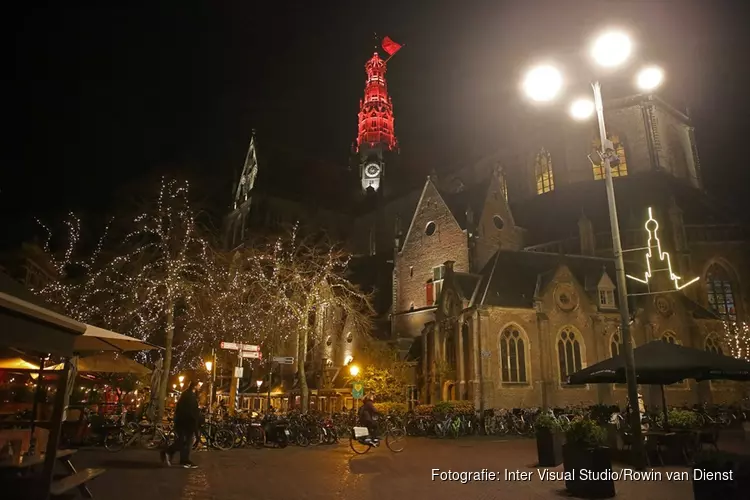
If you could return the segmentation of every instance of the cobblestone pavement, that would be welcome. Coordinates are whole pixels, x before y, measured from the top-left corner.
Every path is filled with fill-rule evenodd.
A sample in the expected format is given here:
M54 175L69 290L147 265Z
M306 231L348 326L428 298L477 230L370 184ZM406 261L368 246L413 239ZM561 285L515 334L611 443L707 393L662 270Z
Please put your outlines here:
M565 497L564 481L541 481L537 474L535 441L526 439L466 438L455 441L409 438L403 452L396 455L383 446L364 455L354 455L346 442L336 446L278 449L215 451L194 453L193 459L201 467L193 470L162 467L156 451L128 450L113 454L100 450L82 450L73 458L77 467L105 467L107 472L92 482L91 489L98 500L234 500L341 499L361 500L436 499L544 499ZM693 498L691 481L668 481L665 471L688 470L680 467L658 467L664 479L660 481L617 481L617 499L661 500ZM485 469L500 474L500 480L462 482L432 480L432 469L473 472ZM528 471L534 475L527 481L509 481L502 478L506 469ZM561 466L552 470L563 471Z

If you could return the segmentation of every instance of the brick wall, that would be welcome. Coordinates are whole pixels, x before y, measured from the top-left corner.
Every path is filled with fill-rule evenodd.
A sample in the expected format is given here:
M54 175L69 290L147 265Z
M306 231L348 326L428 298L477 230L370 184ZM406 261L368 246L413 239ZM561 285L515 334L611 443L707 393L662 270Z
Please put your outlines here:
M396 279L398 286L394 313L408 311L412 306L417 309L427 306L425 285L433 276L433 267L438 266L449 260L455 261L454 269L459 272L469 272L469 264L467 234L461 229L432 182L428 179L421 200L414 214L410 230L402 248L395 260ZM430 236L425 233L426 225L433 221L436 226L434 234ZM411 334L418 335L418 331Z
M483 210L481 214L475 214L476 220L477 236L473 258L471 265L473 272L479 272L500 247L504 249L517 250L521 249L523 245L523 236L521 231L516 228L512 214L503 194L497 177L493 175L491 178L485 201ZM498 229L494 219L497 215L500 219L502 228Z

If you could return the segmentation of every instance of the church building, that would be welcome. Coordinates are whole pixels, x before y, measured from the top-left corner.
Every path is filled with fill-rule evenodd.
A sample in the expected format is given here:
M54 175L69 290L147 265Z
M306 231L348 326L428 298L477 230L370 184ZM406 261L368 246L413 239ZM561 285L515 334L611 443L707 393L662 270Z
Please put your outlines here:
M567 375L619 353L622 347L615 271L603 169L587 157L600 147L595 124L539 124L510 150L494 151L454 172L431 175L412 190L402 190L393 105L386 84L387 61L376 52L365 64L365 93L360 105L356 143L352 152L352 183L359 193L347 211L311 209L304 204L265 194L254 184L259 174L254 136L226 226L227 247L235 248L252 232L286 223L319 226L346 243L357 257L360 283L376 291L380 328L376 335L393 343L417 368L413 397L423 402L470 400L480 409L625 402L625 386L567 386ZM618 159L613 174L628 285L634 346L657 340L739 356L750 356L748 324L750 311L750 231L704 189L691 118L654 95L638 95L605 103L605 116ZM737 382L686 382L666 388L668 404L718 403L740 399L748 387ZM340 322L320 326L322 340L313 356L317 366L339 369L357 355ZM660 404L660 395L644 391L652 404Z

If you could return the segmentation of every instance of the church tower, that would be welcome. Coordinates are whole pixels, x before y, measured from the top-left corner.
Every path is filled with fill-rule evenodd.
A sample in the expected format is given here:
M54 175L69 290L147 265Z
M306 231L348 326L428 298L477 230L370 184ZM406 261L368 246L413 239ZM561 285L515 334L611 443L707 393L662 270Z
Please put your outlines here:
M246 238L246 233L250 220L250 211L252 203L253 188L258 174L258 163L256 151L255 134L255 130L253 130L249 147L240 177L236 185L232 210L227 216L224 223L225 227L224 232L225 246L228 248L234 248L241 244Z
M384 190L384 183L387 167L393 167L393 161L398 153L398 144L394 129L394 119L392 102L387 90L386 78L386 60L382 59L376 51L365 65L366 79L364 98L360 102L360 111L358 115L358 134L354 150L355 155L354 160L358 167L362 193L368 194L375 193L382 194Z

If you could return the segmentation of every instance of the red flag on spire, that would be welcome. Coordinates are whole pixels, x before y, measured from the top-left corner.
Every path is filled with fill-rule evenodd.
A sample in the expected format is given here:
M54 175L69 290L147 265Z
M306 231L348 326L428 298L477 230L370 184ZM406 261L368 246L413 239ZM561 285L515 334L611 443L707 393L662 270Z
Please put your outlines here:
M386 36L382 42L382 48L389 56L393 56L396 52L402 48L402 45L395 42L390 37Z

